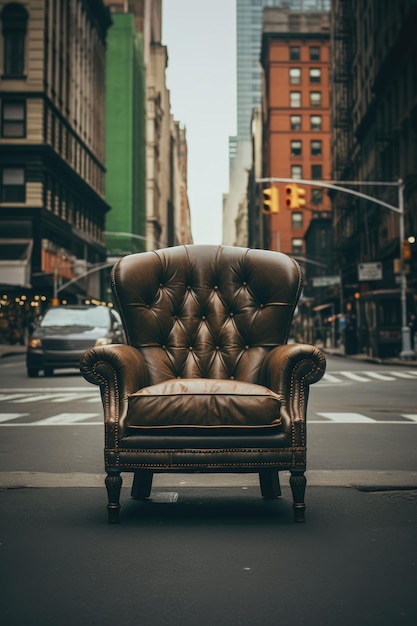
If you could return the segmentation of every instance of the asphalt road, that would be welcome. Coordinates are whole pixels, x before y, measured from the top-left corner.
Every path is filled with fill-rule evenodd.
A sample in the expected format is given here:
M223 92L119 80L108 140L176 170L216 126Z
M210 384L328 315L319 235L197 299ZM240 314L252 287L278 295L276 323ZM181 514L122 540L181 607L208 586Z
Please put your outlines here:
M315 626L381 626L414 625L417 612L417 443L416 368L384 366L329 357L326 378L311 388L309 419L309 461L306 525L293 525L290 492L284 475L282 499L272 502L261 499L256 477L227 475L157 475L151 501L142 503L130 500L128 489L123 490L121 524L117 527L106 524L106 496L103 485L101 409L97 390L75 373L65 372L50 378L26 379L23 356L0 360L0 533L1 617L4 626L91 625L197 626L219 625L264 626L309 624Z

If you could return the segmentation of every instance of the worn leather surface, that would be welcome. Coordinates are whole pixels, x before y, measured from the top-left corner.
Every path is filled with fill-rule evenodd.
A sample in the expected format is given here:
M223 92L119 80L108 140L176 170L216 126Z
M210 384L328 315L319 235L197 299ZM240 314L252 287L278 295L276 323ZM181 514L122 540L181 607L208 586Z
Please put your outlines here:
M145 427L169 427L198 426L210 429L235 426L250 428L262 426L277 426L281 424L280 411L281 398L269 389L260 385L233 380L195 378L197 379L173 379L154 385L146 387L131 395L128 400L129 407L126 424L128 428Z
M112 281L115 298L123 320L128 342L140 350L146 362L149 376L149 384L155 384L171 378L226 378L255 383L259 381L259 371L265 357L272 347L286 342L293 314L301 289L301 276L298 264L287 256L276 252L219 246L180 246L180 247L127 256L118 262L112 273Z

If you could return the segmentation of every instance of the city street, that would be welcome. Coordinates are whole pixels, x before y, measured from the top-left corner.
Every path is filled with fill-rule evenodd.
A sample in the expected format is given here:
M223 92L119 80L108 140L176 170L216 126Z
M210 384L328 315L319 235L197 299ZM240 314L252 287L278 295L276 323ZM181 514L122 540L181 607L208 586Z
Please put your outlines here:
M417 409L416 396L417 368L415 364L383 365L329 355L326 376L311 388L309 407L307 514L305 526L292 524L291 498L286 475L282 475L283 498L273 502L262 500L255 475L156 475L151 501L140 503L129 499L130 476L125 476L120 526L108 526L102 457L103 429L98 388L88 384L76 371L62 371L51 377L27 378L23 354L0 359L0 481L2 512L0 527L3 623L7 625L143 624L147 626L211 624L268 626L286 624L385 626L414 624L417 607Z

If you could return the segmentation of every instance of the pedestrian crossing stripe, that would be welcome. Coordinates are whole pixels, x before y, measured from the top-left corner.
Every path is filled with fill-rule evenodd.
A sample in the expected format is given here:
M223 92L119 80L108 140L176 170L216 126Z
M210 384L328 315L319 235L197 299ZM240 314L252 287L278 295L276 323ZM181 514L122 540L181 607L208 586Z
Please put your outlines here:
M316 385L325 386L336 384L350 384L353 382L361 383L378 382L394 382L400 379L407 380L417 380L417 370L397 371L384 370L383 373L370 370L358 371L351 371L341 370L337 371L325 372L322 378Z
M24 421L31 416L27 413L0 413L0 427L31 427L54 426L103 426L103 421L102 414L98 413L61 413L45 418L29 421ZM378 425L387 424L394 425L413 424L417 424L417 413L409 414L400 414L396 420L379 420L359 413L351 412L317 412L309 415L308 421L308 425L325 424L337 424L341 425L352 424Z
M339 423L367 423L375 421L373 419L358 413L348 412L329 413L325 412L323 413L321 412L316 414L332 421L336 421Z

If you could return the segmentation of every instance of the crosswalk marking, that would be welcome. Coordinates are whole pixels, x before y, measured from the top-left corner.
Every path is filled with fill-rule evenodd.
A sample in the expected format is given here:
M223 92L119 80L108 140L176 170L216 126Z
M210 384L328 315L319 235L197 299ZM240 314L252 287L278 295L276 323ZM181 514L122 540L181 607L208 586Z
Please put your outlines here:
M6 401L15 400L24 396L24 394L20 393L16 393L12 394L0 394L0 401Z
M406 417L404 418L411 420L413 422L417 423L417 414L402 414L402 417Z
M374 422L375 420L359 413L349 412L321 412L316 414L332 421L336 421L339 423L355 423Z
M331 374L326 372L323 376L322 380L325 381L333 383L338 383L342 382L341 379Z
M369 371L365 373L367 374L366 375L377 380L386 381L392 381L396 380L395 377L384 374L379 373L377 372Z
M389 374L396 377L406 379L414 379L413 373L409 372L395 371L389 371L388 374Z
M39 420L32 424L38 426L51 425L66 425L81 422L94 417L98 417L98 413L60 413L62 414L55 415L51 417ZM101 424L103 422L97 422ZM88 423L91 424L91 422Z
M35 395L31 395L21 398L15 400L15 403L30 403L42 401L46 400L50 400L56 397L56 394L33 394Z
M56 403L63 402L69 402L75 400L85 400L89 402L100 401L100 397L97 393L97 396L92 398L90 394L68 393L66 394L60 394L60 396L53 399L52 402Z
M340 374L351 380L357 381L360 382L369 382L369 379L354 372L348 371L340 371Z
M28 415L27 413L4 413L0 414L0 424L3 422L11 421L19 418Z

